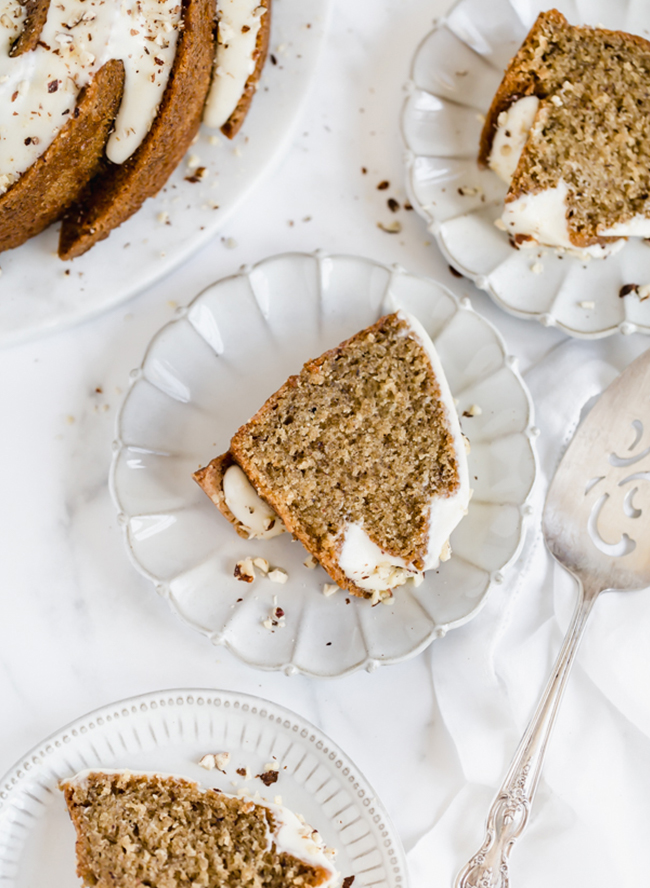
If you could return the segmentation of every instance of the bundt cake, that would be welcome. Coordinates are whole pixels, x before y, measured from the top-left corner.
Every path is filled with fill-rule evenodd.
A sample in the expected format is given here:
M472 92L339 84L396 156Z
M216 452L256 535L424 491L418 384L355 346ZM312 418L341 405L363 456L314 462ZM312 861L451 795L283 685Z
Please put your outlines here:
M219 127L231 139L239 129L248 110L267 52L270 23L270 0L213 0L59 0L9 0L0 19L0 100L5 108L0 127L0 251L16 247L58 219L63 219L58 254L65 260L81 255L139 209L145 200L159 191L196 136L204 111L208 125Z

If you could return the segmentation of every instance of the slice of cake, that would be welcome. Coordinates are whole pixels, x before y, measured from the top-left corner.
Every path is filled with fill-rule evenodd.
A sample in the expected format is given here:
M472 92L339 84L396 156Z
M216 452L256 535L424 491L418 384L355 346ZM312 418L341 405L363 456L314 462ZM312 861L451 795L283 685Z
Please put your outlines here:
M287 529L311 552L338 585L361 597L373 597L420 575L449 556L449 535L466 512L470 494L464 441L452 397L432 341L417 319L401 311L387 316L316 359L307 362L298 376L291 377L233 437L229 450L193 476L242 536L265 538Z
M206 888L295 888L299 886L331 888L340 881L319 835L285 807L229 795L174 776L126 771L86 771L60 784L77 834L77 873L86 885L98 888L177 888L191 885Z
M603 257L623 243L626 236L650 237L650 42L638 36L596 28L571 26L557 9L541 13L517 54L510 63L489 110L481 136L479 163L489 166L509 184L502 221L516 246L543 244Z

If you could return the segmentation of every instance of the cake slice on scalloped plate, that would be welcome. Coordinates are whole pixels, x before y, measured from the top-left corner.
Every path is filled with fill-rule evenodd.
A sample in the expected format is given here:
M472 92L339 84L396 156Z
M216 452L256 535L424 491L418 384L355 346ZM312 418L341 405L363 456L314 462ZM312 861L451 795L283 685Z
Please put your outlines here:
M559 11L542 12L506 70L486 118L480 141L479 163L494 170L509 186L503 214L498 222L517 247L556 246L581 257L605 257L623 246L628 236L650 237L650 42L639 36L599 28L571 26Z
M393 589L409 581L421 582L424 571L435 568L450 555L449 535L466 513L470 496L466 447L451 393L432 341L418 319L401 311L380 318L377 322L314 360L308 361L297 376L292 376L234 436L228 451L194 474L195 479L242 537L265 539L287 530L307 548L338 586L362 598L390 598Z

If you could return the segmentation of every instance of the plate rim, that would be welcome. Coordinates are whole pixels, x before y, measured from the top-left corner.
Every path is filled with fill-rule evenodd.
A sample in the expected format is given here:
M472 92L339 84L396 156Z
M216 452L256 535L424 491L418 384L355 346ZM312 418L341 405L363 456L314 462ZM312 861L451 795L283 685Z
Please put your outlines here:
M460 272L480 290L486 293L499 308L512 316L525 320L532 320L544 327L555 328L576 339L597 340L619 333L625 336L635 333L650 335L650 326L626 319L593 332L580 330L560 320L552 311L542 312L529 312L509 306L492 286L487 275L475 273L465 268L458 258L451 255L439 234L440 224L427 207L423 206L416 195L412 180L416 161L419 156L409 145L404 124L407 109L412 93L417 90L436 95L418 87L415 81L415 67L420 51L433 34L442 29L447 30L468 46L453 30L447 27L448 20L454 11L465 4L469 0L456 0L447 12L442 16L419 42L411 60L409 77L403 87L406 96L401 108L399 120L399 127L404 153L404 163L406 171L405 188L410 203L427 225L427 230L435 237L437 246L446 261Z
M385 805L364 773L347 753L323 730L299 713L279 703L247 692L219 688L181 687L146 692L102 705L69 722L33 746L17 760L0 778L0 824L7 818L23 785L23 780L30 780L35 770L43 765L48 755L47 746L66 742L64 737L76 730L95 728L98 719L111 714L113 710L137 705L136 716L142 713L141 705L159 704L171 695L185 697L179 705L208 707L202 699L210 694L229 700L229 705L241 708L242 704L248 704L251 709L256 705L261 709L274 709L276 716L281 715L284 729L287 718L295 725L313 731L317 739L327 741L327 754L315 744L314 749L324 756L334 753L344 764L354 768L355 773L350 781L362 784L359 788L364 794L357 793L359 800L365 800L380 812L381 818L392 841L392 851L402 875L401 885L405 888L409 887L409 874L404 847L400 836ZM396 874L387 867L387 880L393 885L401 884L394 878ZM133 715L132 711L128 710L125 719ZM361 801L362 808L367 806L365 801ZM215 703L215 711L220 710Z
M381 666L393 665L417 656L436 639L444 637L450 629L458 628L474 618L486 604L493 587L504 582L504 575L513 565L521 553L535 515L535 509L532 504L539 482L539 459L536 444L540 431L535 424L535 409L531 394L518 367L518 358L510 353L499 329L483 315L475 310L468 296L459 297L444 284L429 275L411 273L399 263L389 265L368 257L345 253L332 253L319 249L313 251L289 251L267 256L253 264L242 264L238 271L220 278L206 286L185 305L175 309L175 317L158 328L147 345L140 364L129 373L128 385L115 419L115 437L112 443L112 455L108 482L109 490L117 516L128 558L139 574L151 582L157 592L181 621L208 639L213 645L223 647L239 660L252 668L270 672L281 671L288 676L300 674L319 679L331 679L353 674L361 670L371 673ZM227 639L221 638L219 633L208 632L180 610L171 595L168 586L141 564L134 553L129 534L129 513L122 507L116 479L117 466L122 452L128 447L122 439L122 416L133 388L144 376L144 368L150 352L159 338L173 325L186 318L195 302L216 285L238 278L245 278L268 262L296 259L302 260L307 257L320 262L330 259L352 260L386 271L390 274L402 274L434 285L453 301L457 311L464 310L472 312L491 330L503 356L503 363L515 376L526 401L526 427L518 434L525 438L533 466L532 479L525 497L516 507L520 517L520 530L518 542L510 558L497 569L489 571L488 585L478 602L468 613L454 620L436 625L424 639L405 653L379 659L371 656L367 651L364 659L341 670L327 674L310 671L290 661L274 664L260 664L245 657Z

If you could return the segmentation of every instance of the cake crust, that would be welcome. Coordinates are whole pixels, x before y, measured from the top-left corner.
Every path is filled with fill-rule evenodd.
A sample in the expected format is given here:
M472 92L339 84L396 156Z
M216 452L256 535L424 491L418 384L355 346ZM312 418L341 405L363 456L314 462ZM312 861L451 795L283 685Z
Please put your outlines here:
M254 70L248 79L241 97L236 107L226 122L222 125L221 130L229 139L233 139L240 129L249 110L253 98L267 57L270 37L271 23L271 0L260 0L259 5L266 9L266 13L262 16L260 28L257 35L254 56L256 62Z
M12 58L18 56L25 52L35 49L38 43L44 25L46 21L51 0L26 0L25 5L26 12L22 30L12 45L9 54Z

